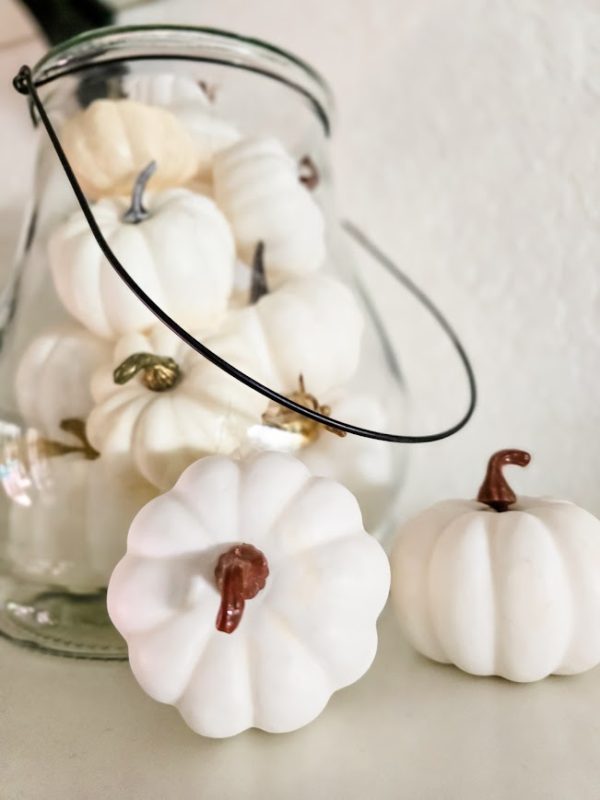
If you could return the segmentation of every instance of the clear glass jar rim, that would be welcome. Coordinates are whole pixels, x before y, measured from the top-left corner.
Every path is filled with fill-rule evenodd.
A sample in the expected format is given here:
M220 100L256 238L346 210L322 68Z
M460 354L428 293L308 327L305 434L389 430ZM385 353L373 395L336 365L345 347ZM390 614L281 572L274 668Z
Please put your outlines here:
M285 81L289 85L307 95L325 119L325 127L329 129L334 110L333 94L327 82L319 72L301 58L266 41L217 28L162 24L158 25L112 26L95 29L68 39L49 50L35 65L32 71L36 86L42 86L73 71L76 65L82 68L87 60L90 66L112 60L105 55L112 49L116 58L118 49L138 50L143 52L129 55L129 60L148 58L183 58L177 51L177 45L200 49L222 48L224 57L221 63L242 67L251 63L257 71ZM198 55L197 60L211 60ZM128 61L128 56L124 55L121 60Z

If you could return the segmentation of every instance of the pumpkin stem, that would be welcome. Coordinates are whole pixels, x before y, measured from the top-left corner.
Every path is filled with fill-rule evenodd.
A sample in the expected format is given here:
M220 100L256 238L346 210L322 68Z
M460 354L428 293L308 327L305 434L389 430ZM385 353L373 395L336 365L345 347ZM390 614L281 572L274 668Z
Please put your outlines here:
M218 90L218 86L214 83L210 83L204 80L199 80L197 83L198 86L204 94L207 99L210 103L215 103L217 96Z
M216 621L217 630L229 634L233 633L237 628L241 620L245 606L245 601L253 598L264 588L269 572L268 562L263 553L251 544L239 543L231 547L219 557L215 570L215 575L217 586L221 595L221 602Z
M322 428L340 437L346 436L346 432L327 426L300 413L284 407L272 401L262 416L262 420L265 425L289 432L300 434L303 438L306 445L317 439ZM321 405L314 395L306 391L304 378L301 373L298 380L299 389L288 395L289 399L324 416L330 416L331 408L327 405Z
M264 263L264 242L260 241L256 247L251 268L251 284L249 298L249 304L253 305L265 295L269 292Z
M47 439L39 439L36 444L36 451L38 456L44 458L51 458L76 453L81 453L86 460L96 460L101 454L93 448L87 438L84 421L76 418L63 419L60 423L60 429L75 436L81 442L81 446L71 445Z
M125 384L142 371L142 381L145 386L152 391L161 392L173 388L181 379L182 375L180 367L173 358L160 356L150 353L141 352L133 354L126 359L114 370L113 377L115 383L121 385Z
M130 207L123 216L123 222L133 224L138 224L147 218L149 214L143 203L143 196L149 180L155 172L157 168L157 162L152 160L138 176L135 181L133 187Z
M507 482L502 471L503 467L507 465L517 465L523 467L527 466L531 459L530 453L516 449L507 449L496 452L489 460L485 479L480 488L477 498L479 502L484 503L499 512L507 511L511 504L515 503L517 499L516 495Z
M307 154L299 161L298 170L299 181L309 190L313 190L320 184L320 174L313 160Z

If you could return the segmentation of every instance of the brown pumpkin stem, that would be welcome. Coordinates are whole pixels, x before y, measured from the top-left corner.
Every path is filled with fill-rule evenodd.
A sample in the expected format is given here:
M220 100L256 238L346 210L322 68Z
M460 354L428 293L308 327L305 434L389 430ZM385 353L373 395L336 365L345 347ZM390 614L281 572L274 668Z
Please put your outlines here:
M217 586L221 595L221 603L216 620L216 629L229 635L236 630L242 618L246 600L252 599L264 588L269 572L268 562L263 553L251 544L240 543L231 547L219 557L215 570L215 575Z
M251 269L251 284L249 298L249 304L253 305L265 295L269 292L264 263L264 242L260 241L257 245L254 254Z
M320 184L320 174L313 160L306 154L300 161L298 167L298 173L300 182L309 190L313 190Z
M517 465L523 467L527 466L532 458L526 451L515 449L507 449L496 452L489 460L486 475L477 495L477 501L486 504L498 512L505 512L517 499L515 494L503 475L503 467L507 465Z
M149 180L156 171L157 167L156 161L151 161L138 176L135 181L133 187L130 207L123 216L123 222L133 224L137 224L148 218L149 214L143 203L143 197Z
M169 390L178 384L182 377L181 369L174 358L141 352L132 354L113 371L113 379L116 384L123 385L135 377L138 373L142 372L142 381L146 387L152 391L160 392Z

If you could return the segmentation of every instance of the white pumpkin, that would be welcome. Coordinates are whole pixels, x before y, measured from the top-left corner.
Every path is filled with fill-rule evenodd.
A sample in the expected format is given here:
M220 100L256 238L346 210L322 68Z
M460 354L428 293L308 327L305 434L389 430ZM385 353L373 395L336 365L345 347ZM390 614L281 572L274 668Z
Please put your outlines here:
M131 334L122 338L116 346L113 362L102 366L92 378L92 392L96 405L88 418L87 431L91 444L102 453L129 454L141 475L161 490L170 488L184 468L200 456L212 453L231 453L239 446L248 427L258 421L267 404L266 398L248 388L196 353L163 326L158 324L148 335ZM219 348L219 354L252 373L256 372L252 353L242 338L232 339ZM123 384L116 384L114 370L119 367ZM140 354L147 357L139 361Z
M60 423L66 419L86 419L93 405L90 389L90 381L93 372L110 358L111 346L86 330L77 326L62 326L50 328L32 341L20 360L16 375L16 393L18 406L26 424L36 429L42 436L60 441L65 439L65 432Z
M134 516L141 507L156 495L156 489L143 481L124 459L100 456L90 451L89 446L82 437L77 448L65 443L64 433L59 441L48 441L31 434L24 445L29 463L29 486L10 507L8 526L8 556L16 572L30 581L63 588L75 593L87 594L96 592L106 587L113 568L125 552L127 530Z
M107 593L110 618L127 641L131 669L143 689L157 701L176 705L189 727L205 736L228 737L254 726L270 732L288 732L307 724L320 714L334 691L359 679L370 666L377 648L376 620L387 598L390 570L383 550L363 529L360 510L352 493L334 481L313 477L304 464L288 454L266 453L240 463L224 457L207 457L188 468L171 491L148 504L136 517L129 533L127 554L113 572Z
M508 451L493 455L478 501L452 500L438 503L402 527L392 554L392 600L403 631L414 647L432 660L453 664L474 675L498 675L513 681L530 682L555 674L571 674L584 671L600 663L600 521L578 506L562 500L522 497L517 500L500 474L502 464L526 464L530 458L521 451Z
M176 116L190 134L197 148L197 172L201 175L207 174L217 153L238 141L241 137L239 131L228 122L216 116L205 87L200 83L190 78L169 73L152 75L132 75L124 77L124 88L130 98L153 106L159 106L167 109Z
M273 388L286 394L294 390L298 382L298 376L302 374L310 391L319 397L348 380L355 373L359 362L364 324L362 313L350 289L334 278L324 275L314 275L288 281L275 291L266 293L253 305L233 311L226 317L213 338L217 352L228 341L244 340L253 351L259 374Z
M243 259L250 260L258 242L264 242L267 256L266 265L269 282L274 286L288 277L314 271L322 265L325 257L325 227L323 214L309 191L299 180L298 165L277 140L270 138L248 138L219 153L215 158L213 168L214 191L217 202L231 223L238 245L239 254Z
M138 180L131 205L124 198L104 199L93 206L94 215L107 241L130 274L153 299L183 326L197 328L212 324L224 311L233 286L235 258L235 244L227 222L212 200L182 188L172 189L150 196L146 210L141 203L141 193L149 172L144 171ZM74 317L99 336L113 338L128 332L149 329L155 322L155 317L119 278L101 252L82 213L77 211L52 237L49 246L49 259L56 290L65 306Z
M37 464L37 482L21 497L22 503L13 502L10 507L8 523L7 555L15 572L28 581L64 588L71 592L85 594L97 592L104 584L91 563L85 528L87 517L87 488L92 462L73 452Z
M84 192L93 200L102 196L128 194L138 174L152 160L159 165L153 182L157 190L182 185L192 178L198 169L197 147L185 128L169 110L126 99L98 99L65 122L60 131L61 144Z

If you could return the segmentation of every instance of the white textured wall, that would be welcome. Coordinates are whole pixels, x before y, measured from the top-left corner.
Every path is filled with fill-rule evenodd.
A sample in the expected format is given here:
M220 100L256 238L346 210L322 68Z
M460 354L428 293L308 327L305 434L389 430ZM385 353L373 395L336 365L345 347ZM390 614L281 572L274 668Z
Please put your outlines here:
M301 54L325 73L337 93L339 116L335 149L340 210L358 220L430 291L457 325L476 364L481 394L478 414L468 429L447 442L417 448L405 500L405 512L443 496L475 492L488 453L505 445L530 448L536 459L514 482L521 490L570 496L600 514L600 6L599 0L362 0L270 0L168 1L130 14L222 26L268 38ZM427 371L429 348L437 352L437 338L426 337L410 345L412 373L420 386ZM417 376L414 353L426 362Z
M214 25L270 39L309 59L327 76L337 93L339 117L334 150L340 210L360 222L435 297L456 324L476 364L481 394L478 414L466 431L447 442L417 448L403 509L406 513L443 496L475 492L488 454L501 446L530 447L535 463L513 481L521 490L570 496L600 514L600 24L599 0L326 0L171 0L127 12L124 19ZM405 344L415 385L424 388L434 380L445 382L437 336L419 332L419 341ZM429 403L448 401L453 398L423 393ZM435 424L433 417L424 413L421 422Z

